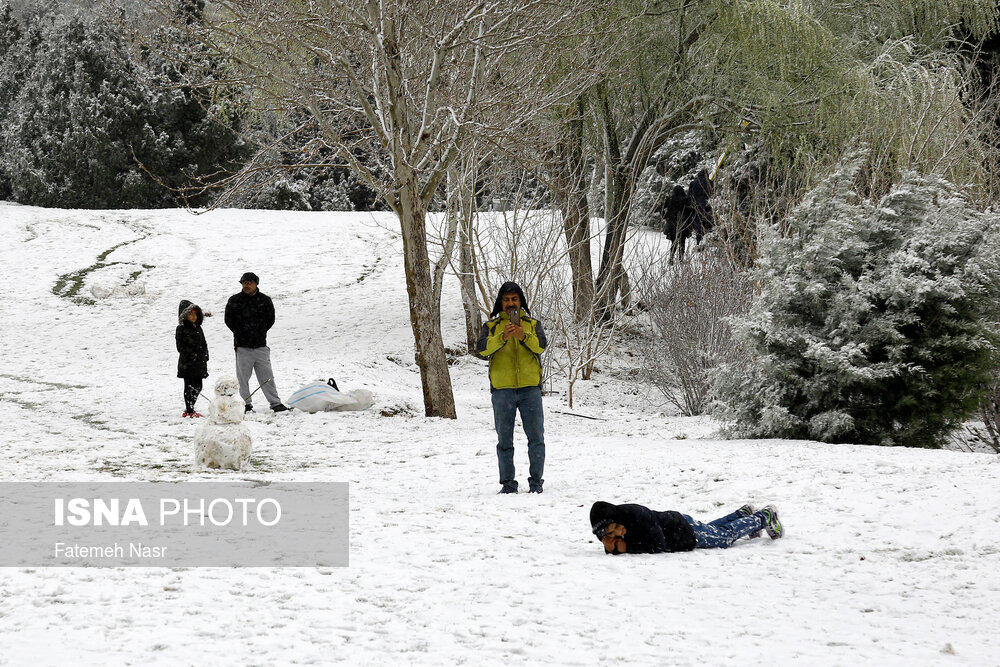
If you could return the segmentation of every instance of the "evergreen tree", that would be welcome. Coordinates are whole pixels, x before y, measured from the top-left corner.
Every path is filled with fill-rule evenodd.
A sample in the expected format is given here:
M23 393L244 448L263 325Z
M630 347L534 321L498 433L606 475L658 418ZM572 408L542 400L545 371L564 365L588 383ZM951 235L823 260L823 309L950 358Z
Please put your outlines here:
M5 59L11 49L20 41L22 33L20 26L14 17L12 8L9 2L0 6L0 60Z
M230 113L228 122L221 121L219 94L212 86L213 64L178 33L161 35L184 48L184 57L172 61L147 52L134 55L119 35L99 22L78 17L54 24L44 34L33 28L5 60L12 63L0 84L0 100L12 100L8 108L0 104L4 152L0 159L0 195L6 182L8 195L20 202L45 206L92 208L158 207L176 205L179 191L206 174L239 167L247 152L238 132L238 115ZM200 17L200 3L185 0L178 9L193 21ZM198 191L183 200L192 205L205 204L210 194ZM0 12L0 32L13 34L13 29L4 30L4 13Z
M147 90L119 39L99 25L76 18L52 29L40 49L35 64L16 97L9 116L7 165L15 200L45 206L96 208L123 208L146 205L154 198L155 183L143 174L133 155L145 155L155 136L147 121Z
M196 206L208 203L212 195L208 190L198 189L203 175L238 169L250 152L240 135L242 121L238 103L232 90L216 84L218 66L187 33L168 27L160 29L154 39L171 45L171 58L165 57L159 50L142 49L138 62L149 79L150 122L157 133L144 165L166 189L160 195L172 201L175 193L184 192L183 200L187 205ZM181 0L178 12L186 23L200 20L204 4L188 0Z
M946 181L909 172L876 206L863 202L852 189L857 169L856 161L817 186L792 213L787 236L772 230L763 237L757 273L762 290L749 315L736 324L737 339L751 350L752 362L746 369L723 366L715 377L715 415L730 423L734 435L754 437L808 438L830 442L937 447L951 430L975 411L995 358L998 269L995 243L987 243L992 219L971 209L963 196Z
M10 174L3 156L8 154L7 134L4 130L9 124L9 115L12 102L23 84L28 68L29 57L37 44L38 38L37 30L26 36L14 15L9 2L0 7L0 199L7 199L10 195Z
M271 113L259 114L248 119L245 132L266 145L266 151L257 155L256 160L268 167L247 175L240 193L226 204L249 209L335 211L361 211L386 210L386 205L376 191L339 161L329 148L314 143L305 151L301 149L302 135L316 130L315 123L307 113L300 109L285 113ZM369 166L371 172L381 174L380 157L375 154L377 148L368 141L353 147L353 154L358 161Z

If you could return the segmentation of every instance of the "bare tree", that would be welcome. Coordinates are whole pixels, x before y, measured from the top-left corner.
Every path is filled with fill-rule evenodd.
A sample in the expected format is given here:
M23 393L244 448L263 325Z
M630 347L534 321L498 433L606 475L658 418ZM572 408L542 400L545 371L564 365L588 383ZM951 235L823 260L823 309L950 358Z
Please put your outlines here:
M473 353L482 319L478 304L474 299L474 276L472 272L472 250L469 235L474 203L470 211L470 201L472 194L467 187L469 175L464 165L455 165L449 169L446 192L446 233L443 243L442 255L435 266L435 285L436 299L440 304L440 294L443 284L445 270L450 264L459 280L465 320L466 338L466 349L468 353ZM457 244L459 254L458 267L454 267L453 252Z
M591 250L591 229L590 208L587 196L588 184L587 164L585 154L585 102L582 94L571 105L561 123L557 125L560 136L556 142L551 167L553 174L551 186L561 213L572 273L572 287L574 320L581 322L592 314L594 301L594 283Z
M450 167L474 139L493 146L510 145L538 114L573 97L578 86L571 64L555 55L590 0L518 0L514 2L417 0L351 2L346 0L294 0L266 4L255 0L219 0L202 22L177 27L194 34L229 65L232 81L244 85L254 108L309 112L309 127L298 133L305 164L310 156L332 155L338 164L347 165L380 194L399 219L411 323L427 416L456 417L455 406L443 345L427 247L426 214ZM174 0L148 0L169 21ZM248 171L264 167L253 161L246 172L221 180L226 186L237 187ZM370 145L376 152L359 153Z
M478 213L473 217L471 229L476 289L483 313L488 316L493 305L497 288L504 282L512 280L520 284L528 296L532 314L546 319L555 312L555 290L563 288L562 281L554 277L560 270L566 251L561 239L561 228L558 215L542 203L546 194L533 186L525 172L511 186L502 206L503 210Z
M565 374L567 385L567 403L569 408L574 408L574 390L578 380L590 380L598 360L610 350L615 341L620 318L614 317L607 319L594 318L592 311L581 320L576 320L577 310L559 309L554 326L565 355L556 364L557 369Z
M476 354L475 348L483 321L484 310L477 296L476 281L476 247L474 241L478 211L477 201L479 192L477 188L480 171L488 160L488 155L478 152L473 148L467 151L449 168L446 189L446 213L444 231L438 234L439 238L431 237L431 245L441 245L441 255L435 266L435 286L436 299L439 303L445 269L449 266L459 281L466 327L466 349L469 354ZM454 257L456 246L458 254L457 266Z
M698 260L674 265L662 265L649 271L640 282L640 292L647 307L653 334L645 347L644 354L653 382L674 405L686 415L697 415L703 413L710 387L710 372L722 362L741 363L746 355L733 340L727 318L744 314L749 310L753 294L753 286L748 274L740 269L721 248L715 248Z
M632 45L632 50L620 50L617 62L593 91L593 111L599 135L599 150L605 169L605 216L607 223L600 265L596 279L596 309L599 317L608 319L619 295L627 303L629 297L628 278L623 266L623 257L635 193L640 177L656 151L673 135L703 125L700 115L714 98L691 84L693 71L688 62L691 50L698 43L708 26L717 20L712 8L700 9L699 3L677 0L657 10L655 6L641 7L638 18L624 23L628 28L626 41ZM660 63L656 68L649 65L656 61Z
M987 396L981 401L978 412L978 416L982 424L981 428L978 424L966 424L964 431L971 440L982 444L1000 453L1000 369L995 369L993 375L993 379Z

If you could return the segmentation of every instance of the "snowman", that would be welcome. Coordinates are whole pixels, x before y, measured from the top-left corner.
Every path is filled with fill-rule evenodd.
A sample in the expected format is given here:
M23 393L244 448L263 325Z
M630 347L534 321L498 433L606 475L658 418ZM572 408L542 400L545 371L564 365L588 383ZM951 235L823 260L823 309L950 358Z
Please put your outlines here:
M244 402L238 393L239 387L236 377L224 376L217 381L215 387L215 399L211 406L209 418L200 425L195 436L195 460L202 467L241 470L248 464L251 453L251 437L248 427L243 423L244 411Z

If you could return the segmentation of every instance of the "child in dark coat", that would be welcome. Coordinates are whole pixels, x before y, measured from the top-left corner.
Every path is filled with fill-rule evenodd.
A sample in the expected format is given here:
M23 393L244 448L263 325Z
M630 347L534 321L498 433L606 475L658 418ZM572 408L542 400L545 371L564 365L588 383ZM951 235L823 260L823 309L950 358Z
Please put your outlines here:
M185 410L182 416L191 418L202 417L193 407L202 389L202 381L209 376L207 365L209 358L208 346L201 326L204 318L201 308L187 300L182 300L179 305L179 321L175 335L176 347L179 354L177 376L184 380L184 394Z
M590 514L592 531L603 544L607 554L638 553L654 553L688 551L698 548L726 548L742 537L756 537L765 529L773 540L783 536L784 532L773 504L757 512L752 505L745 505L732 513L706 524L676 511L655 511L638 504L615 505L600 501L593 504Z

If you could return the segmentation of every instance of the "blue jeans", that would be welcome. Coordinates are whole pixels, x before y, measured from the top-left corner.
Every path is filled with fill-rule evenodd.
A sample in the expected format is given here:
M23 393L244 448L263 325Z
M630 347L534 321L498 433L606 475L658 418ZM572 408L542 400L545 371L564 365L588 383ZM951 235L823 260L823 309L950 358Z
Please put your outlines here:
M541 483L545 456L542 397L540 387L534 386L514 389L493 389L492 394L495 428L498 436L497 453L499 467L500 483L514 481L515 477L513 435L516 412L520 412L523 428L528 440L529 474L529 483Z
M748 516L737 511L706 524L698 521L687 515L683 515L694 530L696 541L696 548L727 548L739 539L752 533L763 529L766 522L763 516L759 512Z

